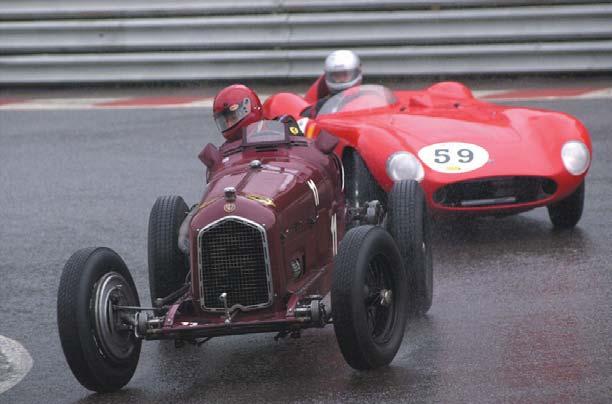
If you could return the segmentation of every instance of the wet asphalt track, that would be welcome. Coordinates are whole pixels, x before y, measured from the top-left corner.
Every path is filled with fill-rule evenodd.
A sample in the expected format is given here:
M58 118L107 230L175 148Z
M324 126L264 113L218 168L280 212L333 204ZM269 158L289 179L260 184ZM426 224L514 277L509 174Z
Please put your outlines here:
M399 354L389 368L367 373L354 372L345 364L336 345L332 328L308 331L298 340L273 341L272 334L217 338L200 348L188 347L176 351L172 343L145 342L140 364L129 386L113 395L92 395L75 381L63 357L56 327L56 294L61 268L72 252L84 246L103 245L115 249L126 261L136 281L142 302L148 301L146 266L146 232L149 210L158 195L180 193L191 204L201 195L203 168L196 156L206 142L220 140L211 126L210 110L161 110L0 112L0 334L23 343L34 359L34 367L22 382L0 396L0 403L107 403L344 401L349 402L612 402L612 149L611 100L529 102L533 105L571 112L583 120L593 136L595 159L588 179L585 213L576 230L554 233L544 208L510 218L438 223L435 227L435 303L427 317L411 323Z

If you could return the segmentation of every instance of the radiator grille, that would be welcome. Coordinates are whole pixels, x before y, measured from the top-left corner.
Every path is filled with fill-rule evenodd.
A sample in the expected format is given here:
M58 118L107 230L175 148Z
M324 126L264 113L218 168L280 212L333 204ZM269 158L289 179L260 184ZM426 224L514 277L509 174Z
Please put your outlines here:
M198 238L198 255L200 270L200 286L202 307L207 310L221 311L225 308L219 298L222 293L227 293L227 301L230 308L236 306L246 310L265 307L271 304L272 292L269 259L265 229L257 224L240 217L227 217L209 225L200 231Z
M504 177L490 178L453 183L438 189L433 196L434 202L448 207L472 207L514 204L533 202L550 196L556 192L557 186L555 182L549 179L540 177L513 176L511 177Z

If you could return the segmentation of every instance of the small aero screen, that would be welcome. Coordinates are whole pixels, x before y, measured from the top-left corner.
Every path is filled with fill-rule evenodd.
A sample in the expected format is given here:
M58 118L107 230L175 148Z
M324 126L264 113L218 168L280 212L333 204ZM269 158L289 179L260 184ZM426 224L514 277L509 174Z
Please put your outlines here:
M287 143L290 141L285 124L279 121L263 120L248 125L245 132L243 140L244 145L278 144L283 143Z

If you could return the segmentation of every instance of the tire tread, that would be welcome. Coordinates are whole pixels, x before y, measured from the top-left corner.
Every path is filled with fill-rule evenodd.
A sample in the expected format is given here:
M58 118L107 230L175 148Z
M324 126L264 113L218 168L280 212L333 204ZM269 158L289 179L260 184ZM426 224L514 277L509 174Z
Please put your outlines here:
M187 271L185 255L178 249L178 231L182 222L188 213L188 207L181 196L170 195L157 198L149 216L148 239L148 264L150 293L152 303L157 298L165 297L179 288L183 285Z
M417 181L396 181L388 197L388 216L387 226L391 234L396 240L406 268L411 298L411 313L416 315L425 314L430 308L432 304L432 293L426 286L425 277L427 276L426 271L431 270L426 263L427 257L423 256L416 250L424 241L431 248L430 240L424 240L429 235L419 229L423 229L423 221L429 221L423 190ZM426 222L425 227L430 225Z

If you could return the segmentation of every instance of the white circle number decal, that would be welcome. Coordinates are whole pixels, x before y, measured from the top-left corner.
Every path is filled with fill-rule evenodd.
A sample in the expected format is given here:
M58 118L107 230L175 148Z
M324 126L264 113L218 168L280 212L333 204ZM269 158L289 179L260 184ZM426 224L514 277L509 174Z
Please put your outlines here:
M457 142L450 142L446 143L439 143L427 146L421 149L418 153L420 160L433 170L441 173L458 174L472 171L481 167L489 161L489 154L483 147L473 144Z

